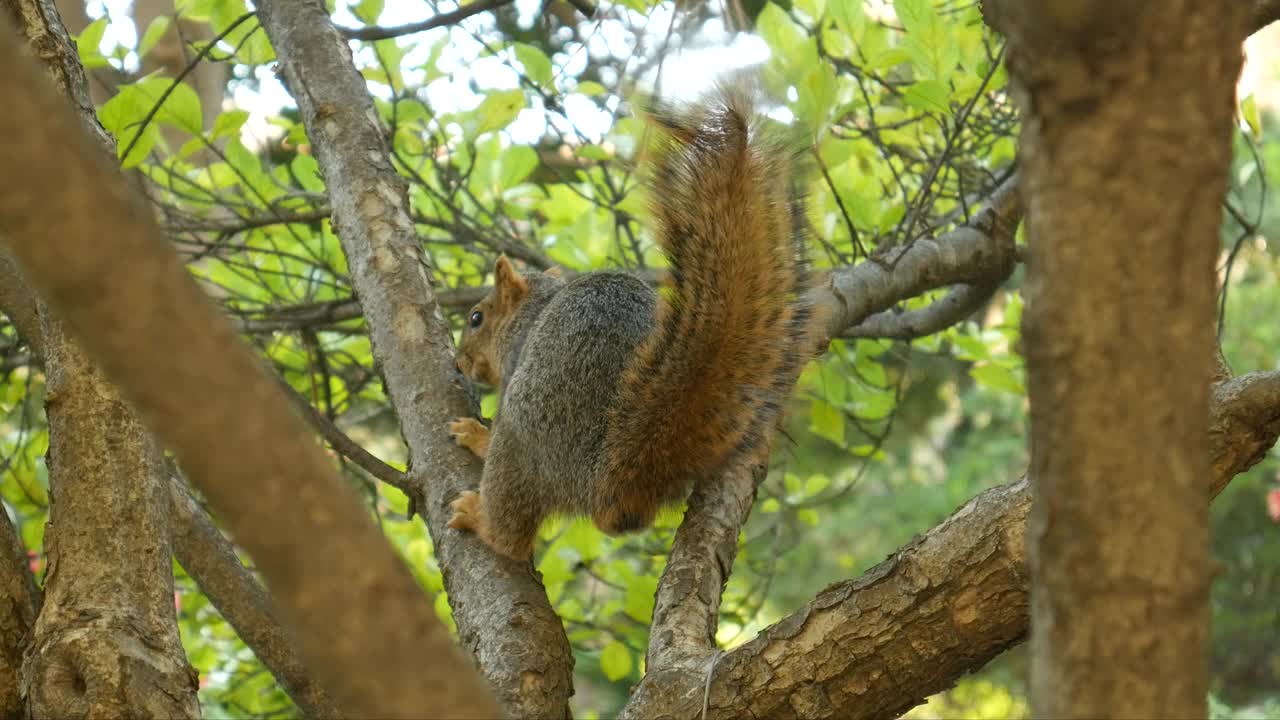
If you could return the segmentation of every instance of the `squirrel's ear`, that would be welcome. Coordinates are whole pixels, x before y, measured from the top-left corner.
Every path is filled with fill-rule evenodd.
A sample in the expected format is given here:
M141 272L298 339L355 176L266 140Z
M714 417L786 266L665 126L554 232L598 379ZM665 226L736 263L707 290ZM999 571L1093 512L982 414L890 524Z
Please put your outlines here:
M563 277L563 269L559 266L549 266L543 273L545 276L553 278L559 278Z
M495 286L499 299L506 303L515 303L523 299L528 290L527 280L518 272L505 255L501 255L498 259L495 266Z

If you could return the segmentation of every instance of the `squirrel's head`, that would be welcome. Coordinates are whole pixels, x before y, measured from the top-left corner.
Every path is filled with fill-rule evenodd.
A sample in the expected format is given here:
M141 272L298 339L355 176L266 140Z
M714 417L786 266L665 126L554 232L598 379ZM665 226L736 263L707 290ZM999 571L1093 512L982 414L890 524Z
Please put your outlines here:
M526 277L515 268L504 254L494 265L494 289L467 314L457 357L457 364L460 371L470 379L494 386L500 384L503 358L511 334L509 331L520 310L529 298L530 294L543 279L559 278L559 269L553 268L538 276Z

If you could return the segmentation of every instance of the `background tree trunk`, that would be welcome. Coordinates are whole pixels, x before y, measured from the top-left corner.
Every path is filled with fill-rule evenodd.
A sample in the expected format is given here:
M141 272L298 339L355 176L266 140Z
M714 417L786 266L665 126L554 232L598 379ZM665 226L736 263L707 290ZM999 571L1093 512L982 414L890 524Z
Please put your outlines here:
M1032 714L1036 717L1203 717L1206 711L1209 568L1205 480L1209 473L1208 400L1213 364L1216 254L1230 150L1235 82L1241 66L1246 4L1063 2L988 2L988 15L1008 39L1009 64L1024 115L1021 149L1030 252L1024 332L1031 409L1033 501L1028 530L1032 584Z
M168 500L163 454L112 387L45 311L42 324L50 434L49 469L51 505L45 543L48 560L44 600L23 674L23 688L31 717L198 717L198 675L186 660L177 629L167 521Z
M25 55L9 44L0 43L0 93L15 111L0 116L0 155L29 172L0 179L0 227L24 274L128 397L143 419L171 444L186 470L257 562L298 640L304 660L333 691L335 700L353 716L420 717L425 707L443 716L493 718L498 709L481 680L462 658L413 577L315 443L275 381L199 289L113 165L96 151Z
M44 602L36 622L20 680L31 717L114 716L199 717L198 676L185 657L177 627L167 516L168 496L163 454L124 401L78 347L65 336L60 324L38 300L32 308L40 327L27 319L26 333L45 360L50 447L48 458L51 507L46 538L47 569ZM83 111L88 102L82 72L72 45L50 1L9 0L6 7L63 95L80 111L81 125L94 130L97 118ZM113 146L99 130L100 146L105 156ZM9 292L19 292L20 285L14 275Z

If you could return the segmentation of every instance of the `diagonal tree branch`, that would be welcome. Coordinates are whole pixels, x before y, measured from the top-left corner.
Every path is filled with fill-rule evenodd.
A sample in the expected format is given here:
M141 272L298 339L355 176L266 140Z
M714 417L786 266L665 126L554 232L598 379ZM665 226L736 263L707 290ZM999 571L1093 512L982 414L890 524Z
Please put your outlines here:
M838 583L746 644L684 678L668 672L663 693L638 693L626 710L629 717L698 718L702 713L708 671L711 679L705 718L765 717L839 718L843 720L892 719L1027 638L1029 587L1023 536L1031 497L1025 478L978 494L946 520L858 578ZM1241 376L1215 385L1210 419L1214 471L1205 488L1210 498L1265 454L1280 434L1280 371ZM931 639L927 645L914 642L923 636ZM921 647L939 649L922 656Z
M623 718L661 717L665 698L696 696L716 657L714 640L721 594L737 554L737 534L748 516L764 471L758 457L693 492L658 588L646 662L646 675L623 710ZM988 205L970 224L936 239L918 239L858 265L833 271L826 285L818 290L815 298L828 314L828 332L834 336L903 300L930 289L961 283L999 284L1015 267L1014 234L1022 213L1014 175L994 190Z
M1249 24L1248 33L1251 35L1265 28L1275 21L1280 20L1280 0L1253 0L1253 10Z
M882 311L843 331L842 338L881 338L907 340L924 337L944 330L962 321L982 308L1000 287L999 282L983 285L960 284L952 287L945 296L922 308L900 312L890 310Z
M305 661L352 716L416 717L426 708L461 717L492 717L497 711L482 683L461 657L415 581L367 515L349 487L338 478L260 363L196 286L118 172L91 144L29 60L11 43L0 43L0 93L12 110L0 115L0 154L27 172L0 178L0 224L7 230L4 239L26 276L106 372L129 397L132 407L173 446L186 470L255 559L296 636Z
M170 505L169 522L173 551L179 562L246 644L263 663L303 712L311 718L334 718L342 716L324 690L305 672L296 650L279 621L266 591L240 562L232 545L215 526L212 520L192 497L179 477L171 472L168 487ZM0 250L0 311L6 314L18 332L38 353L43 350L43 337L31 292L7 252ZM13 620L0 614L0 652L9 653L9 639L21 639L15 627L29 628L34 615L22 626L25 604L18 604L13 593L19 588L6 577L5 584L0 585L14 611ZM22 556L20 565L37 605L39 595ZM3 676L0 671L0 710L4 707ZM12 526L0 527L0 535L11 534ZM18 645L15 656L20 664L23 646Z
M20 687L20 678L25 650L41 604L41 594L30 571L26 551L5 509L0 505L0 717L22 717L24 712L23 698Z
M369 330L375 356L409 451L411 497L428 524L463 647L468 649L511 716L566 717L572 686L572 658L561 622L552 609L532 565L500 559L472 535L446 529L449 501L478 482L478 463L450 441L444 427L449 418L476 414L474 404L456 380L452 335L427 274L408 208L406 182L395 170L365 82L354 67L347 43L331 22L322 4L303 0L265 0L258 4L260 21L279 56L283 77L297 102L326 182L334 215L333 220Z
M231 542L222 534L176 474L171 474L169 488L173 549L178 561L254 654L272 674L301 710L310 718L339 718L344 717L324 690L304 668L295 648L295 643L280 622L277 612L267 592L239 559Z

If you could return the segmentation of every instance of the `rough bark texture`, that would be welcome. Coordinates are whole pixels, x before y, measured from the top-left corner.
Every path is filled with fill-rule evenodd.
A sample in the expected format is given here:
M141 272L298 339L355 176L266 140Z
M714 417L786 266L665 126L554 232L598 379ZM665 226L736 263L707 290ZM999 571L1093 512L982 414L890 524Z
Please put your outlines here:
M58 322L42 312L50 446L48 455L50 508L44 548L48 559L44 600L22 676L29 714L35 718L147 716L175 718L200 716L196 697L198 676L185 658L176 623L167 520L168 500L163 482L164 456L128 408L82 351L65 337Z
M31 64L11 43L0 43L0 96L11 110L0 115L0 157L25 171L0 177L0 227L24 274L131 401L142 417L173 447L186 470L258 563L288 622L295 628L304 659L352 716L420 717L426 708L445 716L491 718L497 711L478 677L468 668L414 580L365 513L353 490L337 476L263 366L195 285L118 172L89 140Z
M0 717L13 718L22 716L24 707L20 684L23 656L40 607L41 595L29 570L28 558L16 530L4 509L0 507Z
M177 559L239 636L277 680L299 708L310 718L344 718L327 693L304 668L293 639L279 621L277 612L266 591L240 561L232 545L217 528L178 478L172 478L169 487L173 549Z
M1213 349L1216 241L1230 155L1235 82L1241 66L1248 4L1169 0L1156 6L1137 3L993 0L984 5L994 26L1004 33L1024 123L1019 156L1028 211L1029 265L1024 326L1032 434L1033 503L1028 536L1033 579L1031 705L1036 717L1198 717L1206 714L1209 567L1204 478L1209 474L1208 413Z
M1028 635L1030 580L1024 536L1032 497L1026 478L979 494L944 521L857 579L840 582L823 591L814 600L713 663L709 655L697 676L667 673L663 683L639 690L627 708L627 716L656 720L701 718L705 698L708 718L774 718L862 720L894 718L982 666ZM1250 374L1221 383L1214 388L1210 440L1214 471L1201 480L1199 504L1257 461L1259 447L1270 448L1280 432L1280 372ZM705 693L708 671L711 675L710 694Z
M265 590L239 560L230 541L225 538L178 477L168 482L170 540L174 554L212 603L306 715L315 719L342 716L326 693L304 669L295 648ZM28 633L36 617L27 607L38 607L40 596L27 566L27 558L5 514L0 516L0 535L5 536L5 562L17 569L0 577L0 595L7 610L0 612L0 660L11 664L0 668L0 717L11 717L7 680L12 671L14 699L21 715L21 701L17 681ZM37 355L43 354L43 337L34 297L6 251L0 250L0 312L4 313Z
M474 403L457 383L452 335L438 304L408 210L406 183L391 166L387 145L363 78L356 71L346 42L332 24L323 5L313 0L266 0L258 4L260 20L278 54L284 78L298 104L328 188L334 222L369 329L375 357L409 449L411 496L430 529L462 645L470 651L509 714L519 717L566 717L572 686L572 659L562 625L550 606L533 566L499 558L471 534L446 529L449 501L478 482L478 463L450 441L444 427L449 418L476 414Z
M993 191L986 208L968 224L937 238L919 238L902 245L894 246L858 265L835 270L817 298L828 312L828 334L838 336L897 303L930 290L951 285L974 285L985 287L1002 282L1011 274L1016 264L1015 230L1023 215L1018 176L1014 174ZM918 312L932 312L930 306Z
M24 288L6 257L6 303L14 308L15 322L28 324L29 340L45 359L50 450L47 457L51 505L45 543L48 560L43 607L34 627L20 682L31 717L152 715L170 717L198 717L197 676L183 652L176 622L161 452L121 398L80 349L65 336L59 323L33 296L9 297ZM76 54L51 2L36 0L5 0L4 6L61 94L72 103L82 126L93 132L104 155L113 147L96 123Z
M646 675L623 711L624 718L649 718L673 702L695 702L700 707L708 669L716 662L715 637L721 593L731 573L737 550L737 536L752 507L762 468L743 466L726 473L720 480L694 492L658 588L646 664ZM1011 177L994 191L988 205L970 224L938 238L920 238L860 265L836 270L815 296L829 317L828 334L837 335L906 298L937 287L978 282L985 288L1006 278L1015 266L1014 233L1022 215L1016 177Z

